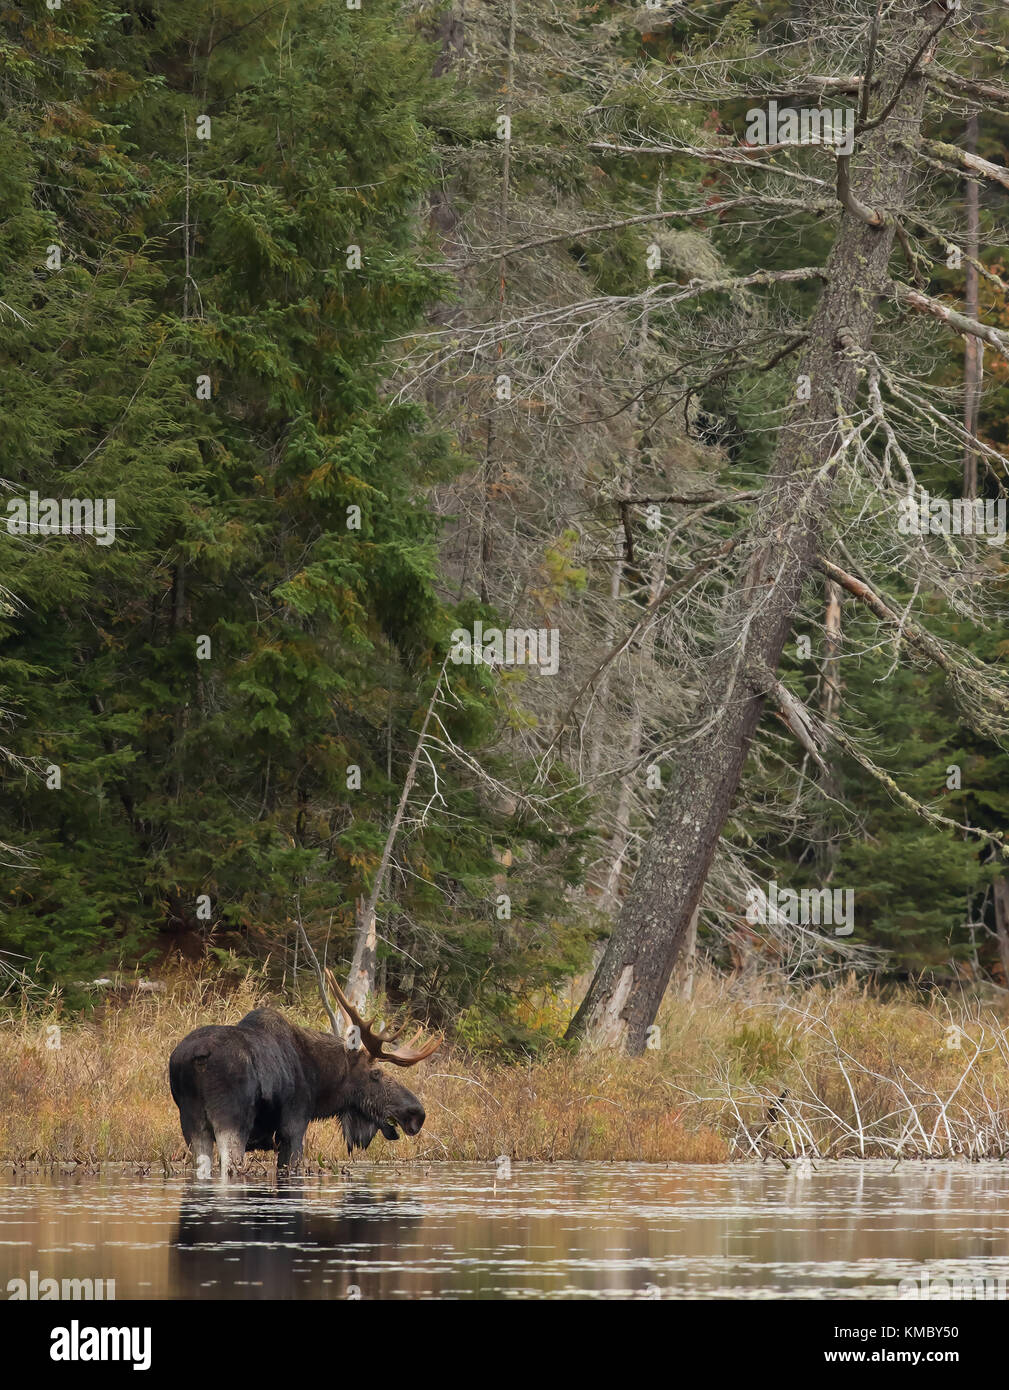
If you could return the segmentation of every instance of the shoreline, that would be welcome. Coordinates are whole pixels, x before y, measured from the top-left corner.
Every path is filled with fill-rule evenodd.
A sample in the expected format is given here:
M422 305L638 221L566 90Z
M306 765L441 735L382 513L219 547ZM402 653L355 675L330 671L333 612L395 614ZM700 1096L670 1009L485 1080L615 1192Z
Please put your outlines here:
M417 1068L416 1087L428 1120L403 1157L379 1135L364 1156L349 1159L338 1122L314 1121L305 1138L305 1171L326 1175L361 1164L492 1163L502 1156L524 1163L576 1162L716 1164L757 1159L789 1166L797 1159L1000 1159L1009 1153L1009 1020L998 1002L901 993L878 997L854 979L827 990L754 984L744 994L733 980L702 974L690 1000L668 996L660 1013L656 1047L638 1057L545 1044L536 1056L511 1058L452 1045ZM186 1151L168 1086L167 1059L175 1043L200 1023L233 1022L268 999L261 982L249 978L225 997L205 998L206 982L182 978L160 993L123 1003L90 1020L29 1013L0 1017L0 1169L7 1171L99 1170L113 1164L184 1175ZM303 1027L323 1026L316 1000L307 997L295 1003L270 1001ZM259 1155L249 1160L257 1177L276 1171L274 1163Z

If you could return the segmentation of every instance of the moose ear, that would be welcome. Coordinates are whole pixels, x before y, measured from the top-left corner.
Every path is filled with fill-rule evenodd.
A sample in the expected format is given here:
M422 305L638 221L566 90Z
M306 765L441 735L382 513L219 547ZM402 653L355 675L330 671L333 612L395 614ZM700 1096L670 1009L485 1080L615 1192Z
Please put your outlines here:
M356 1110L350 1110L340 1116L340 1122L348 1148L348 1152L352 1154L355 1148L366 1150L378 1131L379 1126Z

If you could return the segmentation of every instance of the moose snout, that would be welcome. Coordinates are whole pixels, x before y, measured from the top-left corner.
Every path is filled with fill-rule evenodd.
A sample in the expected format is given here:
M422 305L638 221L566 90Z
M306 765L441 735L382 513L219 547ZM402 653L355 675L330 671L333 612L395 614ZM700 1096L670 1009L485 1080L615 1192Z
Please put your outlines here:
M418 1105L404 1113L401 1122L402 1128L407 1135L413 1136L419 1133L425 1121L426 1115L424 1109Z

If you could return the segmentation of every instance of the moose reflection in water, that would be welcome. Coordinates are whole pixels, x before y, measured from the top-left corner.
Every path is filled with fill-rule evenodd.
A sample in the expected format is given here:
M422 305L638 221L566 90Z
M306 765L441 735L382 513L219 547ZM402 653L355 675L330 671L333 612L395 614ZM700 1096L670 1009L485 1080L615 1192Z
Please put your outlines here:
M334 1212L307 1204L300 1186L287 1187L282 1179L279 1187L208 1188L205 1184L191 1181L183 1200L171 1249L171 1278L179 1296L198 1298L353 1298L358 1291L365 1297L383 1297L383 1271L399 1266L405 1245L421 1225L421 1214L407 1207L396 1191L379 1195L362 1187L347 1192ZM401 1288L403 1271L389 1281Z
M417 1096L377 1067L379 1061L404 1069L428 1058L442 1045L440 1037L413 1051L416 1037L403 1048L388 1048L403 1030L381 1031L360 1016L329 973L330 984L351 1023L357 1046L349 1046L335 1036L298 1027L272 1009L255 1009L234 1026L204 1026L188 1034L172 1052L169 1064L170 1090L179 1110L182 1131L201 1177L209 1177L215 1140L223 1174L242 1168L247 1150L277 1150L278 1167L296 1166L301 1158L305 1132L310 1121L338 1117L350 1152L367 1148L379 1130L388 1140L399 1140L399 1129L412 1136L420 1132L426 1114Z

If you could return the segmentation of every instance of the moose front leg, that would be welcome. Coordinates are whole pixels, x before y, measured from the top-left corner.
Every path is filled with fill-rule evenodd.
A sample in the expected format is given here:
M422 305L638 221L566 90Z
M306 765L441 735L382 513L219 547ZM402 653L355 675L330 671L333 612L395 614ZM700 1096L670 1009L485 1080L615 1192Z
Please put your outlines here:
M278 1131L277 1136L278 1168L293 1168L299 1164L302 1156L304 1135L307 1126L303 1125L299 1127L290 1126Z

